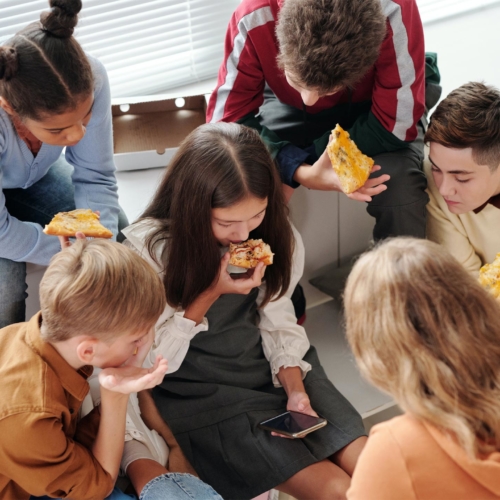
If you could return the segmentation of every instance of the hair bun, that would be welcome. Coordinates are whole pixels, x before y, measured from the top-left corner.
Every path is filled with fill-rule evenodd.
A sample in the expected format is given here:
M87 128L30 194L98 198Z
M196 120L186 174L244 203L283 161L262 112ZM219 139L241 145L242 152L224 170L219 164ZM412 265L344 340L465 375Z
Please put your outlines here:
M0 46L0 80L4 80L9 81L16 74L18 67L18 56L15 48L8 46Z
M78 21L78 14L82 8L82 4L81 0L50 0L51 12L44 12L40 15L40 19L43 29L47 32L59 38L69 38L73 35L74 29Z

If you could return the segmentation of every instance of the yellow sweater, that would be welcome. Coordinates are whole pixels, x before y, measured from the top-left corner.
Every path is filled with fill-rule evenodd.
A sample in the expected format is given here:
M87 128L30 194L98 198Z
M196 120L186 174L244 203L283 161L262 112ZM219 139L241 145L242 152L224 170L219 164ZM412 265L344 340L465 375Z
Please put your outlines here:
M494 260L496 255L500 250L500 208L491 203L486 204L480 211L473 211L458 215L453 214L449 211L446 203L435 185L432 175L430 162L427 160L423 163L428 182L428 192L430 199L427 209L428 216L427 221L427 237L431 240L441 244L471 273L476 277L481 266Z
M500 500L500 453L496 452L482 459L471 460L457 443L430 424L423 423L410 415L406 414L375 426L372 430L366 446L361 454L353 476L351 486L347 494L347 500Z

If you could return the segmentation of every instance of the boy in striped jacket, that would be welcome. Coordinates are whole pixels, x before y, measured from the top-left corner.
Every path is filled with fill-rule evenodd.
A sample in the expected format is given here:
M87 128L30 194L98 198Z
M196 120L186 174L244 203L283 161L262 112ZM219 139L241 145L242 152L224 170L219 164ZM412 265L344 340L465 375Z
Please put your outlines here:
M284 184L294 188L301 184L312 189L341 191L338 179L331 166L325 151L331 129L338 123L347 130L362 152L372 157L381 168L360 190L348 196L368 203L367 212L376 219L374 239L397 235L425 236L426 179L422 171L425 98L425 62L423 28L415 0L243 0L231 18L226 36L224 60L219 71L217 86L210 99L206 121L235 121L258 129L277 161Z

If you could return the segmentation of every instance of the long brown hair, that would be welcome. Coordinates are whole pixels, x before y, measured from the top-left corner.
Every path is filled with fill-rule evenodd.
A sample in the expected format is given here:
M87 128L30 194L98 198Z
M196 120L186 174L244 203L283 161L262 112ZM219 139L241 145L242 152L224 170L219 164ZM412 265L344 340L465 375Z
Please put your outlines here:
M359 259L348 279L345 292L345 307L347 336L362 374L376 386L392 395L404 410L454 436L471 457L500 450L500 306L490 294L482 288L444 248L430 241L407 238L397 238L386 241Z
M92 93L94 84L90 63L81 47L72 35L78 20L78 14L83 6L81 0L50 0L51 11L41 13L39 22L32 23L19 32L4 45L0 47L0 94L6 100L21 119L26 118L39 120L45 116L61 113L75 108Z
M212 232L211 209L229 207L250 196L269 200L263 222L251 233L250 238L261 238L270 245L275 255L274 263L265 270L266 293L262 304L285 293L290 283L294 240L278 172L265 146L255 130L233 123L217 123L201 125L185 139L171 163L154 197L140 219L154 219L160 227L147 239L147 248L153 259L156 255L155 248L158 244L167 242L162 258L165 270L164 286L168 303L172 306L186 308L204 291L212 285L218 274L221 260L220 247Z

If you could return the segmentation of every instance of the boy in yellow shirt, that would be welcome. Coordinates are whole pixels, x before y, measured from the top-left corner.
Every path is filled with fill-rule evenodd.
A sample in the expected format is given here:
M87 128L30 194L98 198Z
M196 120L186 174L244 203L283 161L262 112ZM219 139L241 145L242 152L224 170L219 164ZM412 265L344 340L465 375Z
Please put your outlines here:
M500 250L500 166L500 90L482 83L470 82L451 92L438 106L432 115L425 139L430 149L429 160L425 162L424 167L428 180L429 203L427 207L427 237L445 246L464 267L476 277L481 266L492 261Z

